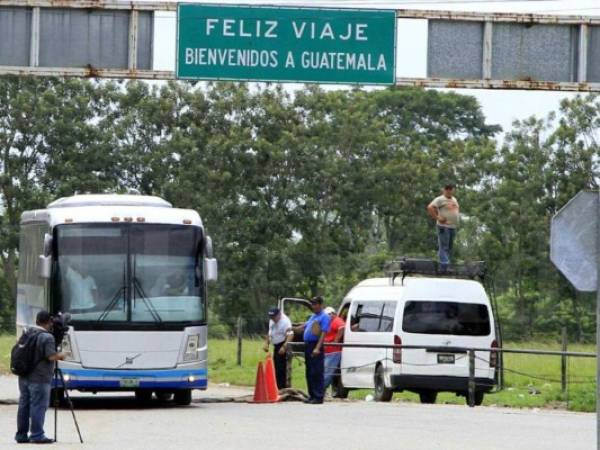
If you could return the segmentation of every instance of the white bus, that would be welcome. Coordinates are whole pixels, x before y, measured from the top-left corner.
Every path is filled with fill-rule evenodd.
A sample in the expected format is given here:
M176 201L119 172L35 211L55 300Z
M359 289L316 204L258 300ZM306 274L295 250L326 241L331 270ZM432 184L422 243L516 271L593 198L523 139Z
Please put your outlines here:
M148 402L153 392L161 399L173 397L177 404L190 404L192 389L207 389L207 282L217 278L217 264L212 254L212 242L205 232L200 216L193 210L173 208L171 204L157 197L134 195L78 195L54 201L46 209L23 212L21 223L17 309L17 333L34 324L37 312L44 308L54 314L69 313L71 318L68 331L60 347L70 355L60 365L65 378L66 388L92 392L105 391L134 391L139 400ZM64 394L64 385L53 386L59 395Z

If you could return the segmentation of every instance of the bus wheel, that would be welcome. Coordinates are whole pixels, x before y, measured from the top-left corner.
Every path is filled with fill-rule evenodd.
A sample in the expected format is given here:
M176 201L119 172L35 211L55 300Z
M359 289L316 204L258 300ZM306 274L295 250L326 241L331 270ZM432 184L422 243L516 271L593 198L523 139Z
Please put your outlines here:
M192 394L190 389L183 389L175 391L174 398L174 400L177 405L189 405L191 402L192 398Z
M349 393L349 389L344 387L342 383L341 376L335 376L332 382L332 396L335 398L345 399L348 397Z
M437 396L437 391L428 390L424 390L418 392L421 404L433 404L436 402Z
M152 396L152 391L150 390L136 390L135 393L135 397L137 402L141 404L148 404L151 402Z
M393 390L388 388L385 386L384 371L383 367L381 364L376 367L374 382L375 380L375 393L374 397L376 401L383 402L389 402L392 398L393 394Z
M173 393L171 392L160 391L156 391L155 394L158 400L158 401L166 403L167 402L168 402L172 399L173 395Z
M53 388L52 390L51 388L51 393L49 402L49 406L51 407L55 406L55 399L59 400L58 401L58 405L62 407L65 403L65 392L63 388Z

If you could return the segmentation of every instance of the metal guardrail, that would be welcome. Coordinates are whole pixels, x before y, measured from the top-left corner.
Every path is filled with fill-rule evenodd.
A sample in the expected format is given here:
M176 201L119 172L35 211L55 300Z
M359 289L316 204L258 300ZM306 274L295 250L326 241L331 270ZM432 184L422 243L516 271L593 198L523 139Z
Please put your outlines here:
M552 350L520 349L481 347L451 347L437 346L415 345L356 344L340 343L326 343L327 346L342 348L358 348L395 350L396 349L408 349L413 350L418 349L435 352L458 353L467 353L469 362L468 388L467 391L468 404L471 408L475 406L475 394L476 390L475 371L475 362L477 358L476 352L524 354L546 356L576 357L589 358L597 358L598 354L593 352L556 351ZM288 384L291 384L291 358L288 356ZM291 342L289 345L294 349L305 345L303 342ZM303 353L290 349L288 355L299 355Z

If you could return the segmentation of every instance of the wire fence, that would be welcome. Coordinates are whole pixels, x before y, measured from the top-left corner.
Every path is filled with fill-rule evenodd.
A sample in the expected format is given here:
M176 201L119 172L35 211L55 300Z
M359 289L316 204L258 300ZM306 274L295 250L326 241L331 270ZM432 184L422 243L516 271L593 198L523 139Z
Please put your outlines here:
M476 395L477 391L490 389L490 382L482 382L481 378L476 377L477 372L482 367L477 367L476 361L483 362L486 368L491 368L490 359L483 357L480 353L495 354L504 354L553 357L559 357L567 360L567 364L562 366L568 367L568 360L574 358L597 358L597 352L582 352L509 348L486 348L462 347L442 348L438 346L365 344L332 343L328 345L340 348L356 348L368 350L422 350L435 353L452 353L456 355L455 363L468 357L468 374L461 378L465 381L461 389L465 394L470 407L477 405ZM570 375L564 370L559 378L532 373L505 366L496 369L497 370L528 379L551 383L561 384L563 393L568 406L569 400L568 385L588 385L595 388L596 375ZM374 369L381 363L397 363L392 359L385 357L375 359L366 363L352 366L344 365L337 367L326 367L335 370L338 377L345 372L359 370L370 367ZM404 357L399 365L403 367L443 367L438 363L419 363L406 361ZM302 359L303 343L292 343L293 350L290 351L290 358L295 357ZM527 391L534 394L539 394L535 388L529 385ZM493 384L496 384L496 393L503 388L497 384L498 377ZM511 386L509 390L515 390Z

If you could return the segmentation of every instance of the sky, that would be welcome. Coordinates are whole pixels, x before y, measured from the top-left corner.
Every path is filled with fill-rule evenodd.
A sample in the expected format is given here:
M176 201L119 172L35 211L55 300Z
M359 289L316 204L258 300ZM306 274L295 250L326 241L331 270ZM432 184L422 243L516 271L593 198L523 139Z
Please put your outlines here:
M600 16L600 0L534 0L518 1L496 0L465 0L461 1L427 0L384 1L354 0L258 0L216 0L210 3L326 7L415 9L496 12L526 12L530 13L591 15ZM560 102L563 98L573 98L576 94L544 91L525 91L458 89L457 92L473 96L477 98L489 123L500 124L505 131L510 130L512 122L517 119L521 120L532 116L545 117L549 112L558 110ZM397 77L426 77L427 24L425 20L407 19L399 19L397 26ZM154 56L154 69L159 70L174 70L175 60L176 22L175 13L157 12L155 23ZM287 88L291 90L297 89L301 85L287 84ZM327 89L339 89L344 87L328 85Z

